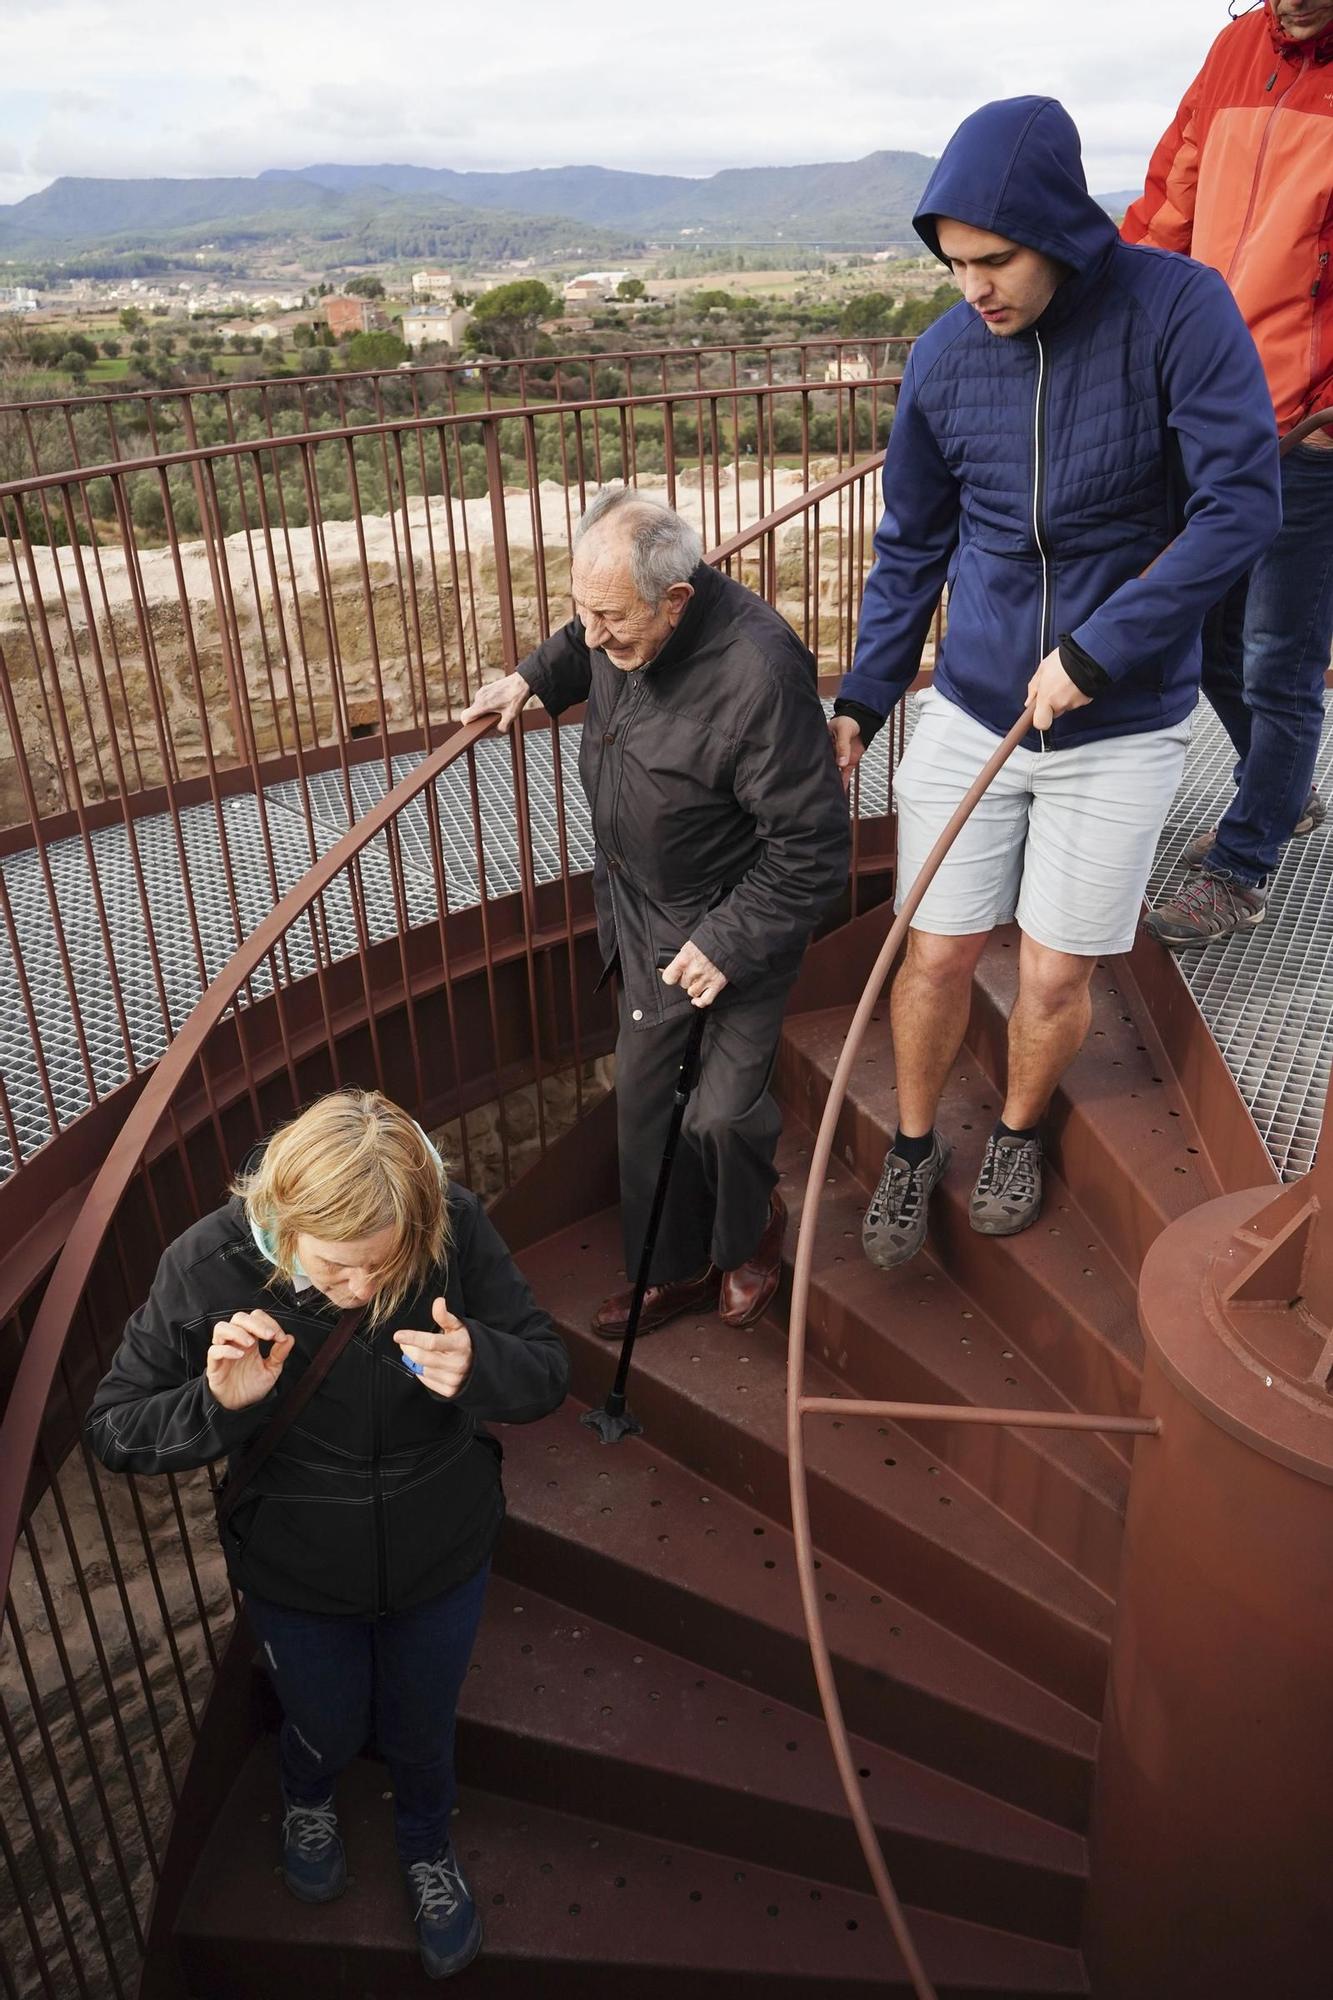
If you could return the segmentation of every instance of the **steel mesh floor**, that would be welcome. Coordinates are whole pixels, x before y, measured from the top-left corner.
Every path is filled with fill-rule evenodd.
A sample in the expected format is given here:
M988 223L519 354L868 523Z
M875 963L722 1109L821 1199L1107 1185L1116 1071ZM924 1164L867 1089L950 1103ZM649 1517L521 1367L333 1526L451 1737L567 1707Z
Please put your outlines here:
M91 841L116 979L107 978L107 954L82 842L71 838L46 851L78 1002L76 1023L37 855L24 852L2 863L4 884L52 1094L46 1103L10 937L0 950L0 1070L23 1157L90 1107L89 1073L100 1097L156 1058L240 941L302 876L314 855L322 855L385 794L383 766L354 767L350 813L341 772L315 778L270 787L263 802L239 796L222 807L222 834L211 804L182 813L179 838L166 815L99 832ZM1281 1172L1290 1179L1307 1170L1313 1158L1333 1051L1333 834L1318 834L1294 845L1275 882L1267 921L1258 930L1182 960L1184 971ZM441 868L449 910L496 896L519 887L519 846L510 746L491 740L475 752L475 787L466 761L436 781ZM1180 880L1182 847L1197 828L1215 820L1230 790L1230 747L1207 706L1201 707L1185 778L1165 829L1152 884L1154 898ZM551 733L537 730L525 738L534 873L539 882L560 878L561 856ZM409 922L429 922L439 911L430 811L423 795L399 816L397 836ZM592 865L592 837L577 770L580 730L569 725L559 731L568 865L577 872ZM388 844L381 835L366 848L361 865L366 921L373 941L394 936L398 916ZM356 918L346 879L340 878L325 897L325 919L336 954L356 950ZM861 812L874 817L887 810L887 730L862 765ZM279 978L300 977L315 965L309 928L295 926L277 966ZM150 923L161 967L161 988L141 940ZM16 1165L0 1124L0 1179ZM1333 769L1332 725L1321 756L1321 780ZM268 990L273 971L265 966L252 982L255 995ZM419 761L406 757L393 765L395 783ZM136 881L135 853L145 882L147 912Z
M1333 831L1328 826L1292 843L1271 885L1266 921L1224 943L1179 956L1181 968L1284 1180L1300 1178L1313 1165L1333 1058ZM1206 701L1199 709L1185 775L1164 830L1150 884L1154 903L1184 879L1183 849L1196 832L1215 823L1231 797L1234 751ZM1333 779L1333 719L1327 719L1315 777L1326 797Z
M0 1070L23 1158L88 1109L93 1098L118 1087L136 1069L152 1063L241 941L387 788L383 766L362 765L351 772L351 810L340 771L307 780L305 802L298 780L268 788L262 804L247 795L223 801L220 825L211 803L181 813L179 846L172 819L163 815L92 835L93 868L106 914L105 938L81 839L53 844L46 855L72 977L67 982L38 855L22 852L0 865L51 1094L46 1099L11 939L0 950ZM440 877L450 911L474 905L482 895L502 897L520 886L520 853L510 745L493 741L477 746L474 783L466 761L447 770L436 782L439 869L425 794L398 815L396 839L409 923L428 923L438 914ZM551 733L533 732L524 739L533 870L538 883L560 879L561 857ZM366 923L372 942L395 936L398 920L389 841L380 834L363 851L360 868ZM592 866L592 838L577 770L578 728L559 732L569 866L577 873ZM323 918L335 957L357 950L356 914L347 878L340 875L323 898ZM290 930L276 967L280 979L298 978L315 968L315 943L308 924ZM13 1146L0 1123L0 1179L14 1170ZM270 990L274 973L266 964L251 982L255 996ZM162 985L142 941L149 924L156 944ZM393 763L395 783L421 760L409 756ZM107 977L108 940L116 978Z

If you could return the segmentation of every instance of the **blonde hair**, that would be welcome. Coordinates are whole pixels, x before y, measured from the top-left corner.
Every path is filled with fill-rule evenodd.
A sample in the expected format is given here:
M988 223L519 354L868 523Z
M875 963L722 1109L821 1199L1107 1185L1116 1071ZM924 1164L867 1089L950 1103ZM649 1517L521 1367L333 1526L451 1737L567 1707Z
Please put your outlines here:
M322 1097L272 1137L253 1173L237 1178L231 1190L243 1199L248 1219L264 1238L279 1277L292 1283L297 1269L296 1239L302 1232L333 1243L355 1241L393 1226L397 1239L370 1307L371 1325L387 1319L447 1256L450 1244L445 1167L411 1116L378 1092L348 1089Z

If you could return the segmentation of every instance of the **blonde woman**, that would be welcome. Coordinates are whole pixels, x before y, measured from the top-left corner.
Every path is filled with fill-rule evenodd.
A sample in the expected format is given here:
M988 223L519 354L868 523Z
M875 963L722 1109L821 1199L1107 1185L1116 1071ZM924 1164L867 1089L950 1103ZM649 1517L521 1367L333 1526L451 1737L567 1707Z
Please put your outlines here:
M503 1516L499 1444L481 1425L535 1420L555 1409L567 1391L568 1357L474 1194L449 1181L439 1156L411 1117L379 1094L352 1090L321 1098L252 1156L227 1202L171 1244L91 1406L88 1440L108 1468L138 1473L184 1469L229 1456L219 1520L227 1569L241 1592L284 1711L281 1745L284 1877L291 1892L310 1903L333 1900L346 1886L346 1863L334 1809L334 1779L373 1733L393 1779L396 1836L426 1972L437 1979L462 1969L481 1949L481 1921L450 1844L455 1708L480 1616L492 1547Z

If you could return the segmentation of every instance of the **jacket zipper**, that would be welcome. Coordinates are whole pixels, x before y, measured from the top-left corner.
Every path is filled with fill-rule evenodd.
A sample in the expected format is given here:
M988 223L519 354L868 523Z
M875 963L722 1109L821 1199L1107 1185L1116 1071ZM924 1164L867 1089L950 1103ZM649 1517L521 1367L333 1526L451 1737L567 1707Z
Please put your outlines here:
M387 1614L387 1592L388 1570L387 1535L384 1517L381 1465L382 1441L382 1390L379 1363L374 1350L374 1334L367 1345L372 1369L371 1386L372 1444L371 1471L372 1501L376 1550L376 1615L381 1618Z
M610 813L612 835L619 849L618 811L624 764L624 739L638 711L638 703L642 688L640 668L631 676L625 703L625 714L617 732L621 741L621 762L617 775ZM619 857L617 852L616 866L608 866L609 888L618 955L620 959L622 984L626 983L626 961L621 938L617 878L619 871ZM658 1021L662 1018L661 994L655 994L655 1014ZM631 1009L633 1019L641 1019L641 1009L637 1014Z
M1035 336L1038 360L1038 371L1034 413L1034 451L1033 532L1042 567L1042 589L1037 666L1045 659L1049 650L1047 628L1050 611L1050 580L1048 552L1042 531L1042 504L1044 496L1044 451L1047 383L1045 350L1039 331ZM1046 751L1045 732L1041 732L1041 750Z
M1272 106L1265 127L1255 167L1248 207L1232 258L1225 276L1230 286L1242 254L1247 244L1257 202L1263 168L1274 122L1284 102L1304 76L1308 59L1303 56L1295 75Z
M1318 300L1326 278L1329 259L1328 249L1319 253L1317 261L1317 274L1311 289L1312 312L1310 377L1312 386L1317 381L1320 361L1320 321Z

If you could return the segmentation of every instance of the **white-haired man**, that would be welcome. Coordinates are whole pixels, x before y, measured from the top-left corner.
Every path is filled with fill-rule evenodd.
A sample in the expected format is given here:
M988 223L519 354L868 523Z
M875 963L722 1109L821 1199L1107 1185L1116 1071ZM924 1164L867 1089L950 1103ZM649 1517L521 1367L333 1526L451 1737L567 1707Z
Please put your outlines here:
M781 1119L768 1087L785 1001L812 931L847 882L848 818L818 696L814 660L784 620L755 594L703 564L699 535L673 511L628 489L609 489L593 500L576 530L572 574L575 617L509 674L483 690L463 718L494 714L505 731L534 694L553 715L586 699L580 766L596 839L595 890L602 955L621 978L617 1082L623 1231L628 1275L637 1269L692 1007L712 1009L653 1261L640 1329L713 1306L733 1325L752 1325L778 1288L785 1220L774 1161ZM624 1334L631 1296L628 1290L605 1300L592 1325L605 1338Z

